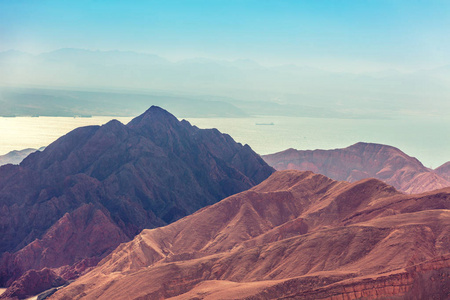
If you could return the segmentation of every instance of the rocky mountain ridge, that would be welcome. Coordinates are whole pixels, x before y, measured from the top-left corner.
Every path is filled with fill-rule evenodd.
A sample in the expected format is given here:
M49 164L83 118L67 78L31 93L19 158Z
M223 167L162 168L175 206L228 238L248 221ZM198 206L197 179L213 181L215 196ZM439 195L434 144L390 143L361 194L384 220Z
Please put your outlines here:
M448 163L434 170L427 168L419 161L415 158L411 157L394 147L386 145L360 142L346 148L330 150L302 150L288 149L284 151L272 154L262 156L265 161L277 170L293 169L303 171L311 171L322 174L336 180L354 182L366 178L377 178L393 186L397 189L406 193L419 193L438 189L450 186L450 164Z
M31 154L19 166L9 165L0 167L0 284L9 286L28 270L50 268L65 279L74 278L86 269L91 267L122 243L130 240L144 228L152 228L168 224L197 210L238 192L248 189L267 178L273 171L249 146L236 143L232 138L214 129L205 130L192 126L186 121L180 121L165 110L154 106L126 125L114 120L102 126L89 126L76 129L49 145L44 151Z
M415 299L421 296L450 297L448 289L450 234L450 188L416 195L405 195L377 179L366 179L353 183L335 181L314 173L289 170L275 173L265 181L251 189L229 197L167 226L144 231L130 242L122 244L88 273L53 295L50 299L107 299L126 296L135 299L276 299L284 298L307 299L355 299L363 297L367 299Z

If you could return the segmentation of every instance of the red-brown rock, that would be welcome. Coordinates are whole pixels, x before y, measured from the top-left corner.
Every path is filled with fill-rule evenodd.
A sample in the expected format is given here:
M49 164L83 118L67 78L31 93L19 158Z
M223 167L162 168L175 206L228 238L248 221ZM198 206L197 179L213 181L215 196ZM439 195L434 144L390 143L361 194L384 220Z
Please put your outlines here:
M450 181L450 161L446 163L439 167L434 170L438 175L447 180Z
M144 231L130 242L121 245L89 272L53 295L51 299L108 299L128 297L132 299L273 299L285 298L302 299L412 299L411 295L447 297L450 258L450 188L417 195L405 195L377 179L366 179L353 183L335 181L318 174L289 170L277 172L260 184L249 190L227 198L165 227ZM439 291L429 292L428 286L436 287Z
M311 171L322 174L336 180L354 182L362 179L371 177L379 179L393 186L399 190L408 193L419 193L438 189L450 186L450 165L445 165L439 168L434 171L425 167L415 158L409 156L398 149L390 146L370 143L358 143L347 148L330 150L301 150L289 149L278 153L262 156L266 162L277 170L282 170L293 169L303 171Z
M60 277L53 271L47 268L38 271L34 270L30 270L25 273L8 288L0 297L0 299L25 299L25 298L39 293L53 287L58 287L66 283L66 281Z

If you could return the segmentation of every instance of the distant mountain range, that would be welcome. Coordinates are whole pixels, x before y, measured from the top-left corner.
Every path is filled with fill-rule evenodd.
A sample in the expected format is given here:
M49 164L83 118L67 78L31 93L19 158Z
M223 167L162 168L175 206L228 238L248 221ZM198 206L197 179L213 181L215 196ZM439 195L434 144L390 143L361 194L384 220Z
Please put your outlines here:
M291 65L277 66L265 66L249 60L228 61L200 58L173 62L156 55L119 51L96 51L66 48L35 55L12 50L0 53L0 81L6 87L47 87L72 91L62 96L65 102L73 96L84 104L73 108L82 114L95 114L101 109L89 110L93 103L102 104L103 96L86 94L80 96L73 91L119 92L119 96L136 114L136 105L143 109L140 98L132 95L137 93L151 95L150 100L171 101L181 101L185 109L189 107L185 101L200 109L199 115L219 114L221 110L208 109L192 99L211 101L210 106L222 102L219 108L228 108L223 114L240 113L259 115L264 114L298 116L352 118L389 118L401 116L437 116L446 117L450 112L450 103L447 96L450 92L450 68L446 67L407 73L390 70L380 72L357 74L326 71L314 68ZM48 113L64 112L60 103L61 93L47 95L39 91L40 101L60 104L54 107L47 105ZM26 111L26 106L18 106L19 112L1 102L3 113L16 114ZM105 111L120 112L118 101L114 106L101 105ZM175 106L165 106L178 114L184 111ZM23 100L27 93L19 94L18 98ZM146 102L147 106L164 104ZM0 100L6 100L10 97L0 96ZM433 99L431 106L429 99Z
M418 195L405 195L377 179L366 179L353 183L334 181L324 176L307 172L289 170L277 172L256 187L232 196L165 227L145 230L131 241L120 246L104 259L90 272L55 293L50 299L300 299L447 299L450 274L450 188Z
M21 161L30 154L37 151L41 151L46 147L41 147L43 148L37 149L29 148L21 150L14 150L4 155L0 155L0 166L8 164L16 164L14 165L20 164Z
M152 105L163 106L183 117L245 117L249 115L243 110L228 102L213 98L204 99L185 96L175 96L168 93L141 93L122 91L81 90L69 89L28 88L0 87L0 104L2 108L0 115L4 117L25 116L54 116L77 117L104 116L133 116Z
M438 189L450 186L450 162L434 170L427 168L419 161L415 158L411 157L394 147L386 145L367 143L358 143L343 149L325 150L301 150L289 149L278 153L262 156L265 161L277 170L282 170L293 169L303 171L311 171L322 174L336 180L354 182L362 179L371 177L379 179L406 193L419 193Z
M247 145L238 144L229 136L214 129L199 129L185 121L181 121L163 109L154 106L126 125L114 120L102 126L89 126L76 129L52 143L41 152L34 152L19 164L0 166L0 285L12 287L6 295L20 295L18 286L35 286L36 282L53 282L43 280L40 276L48 278L55 272L65 280L77 277L115 249L120 243L129 241L144 228L153 228L168 224L231 195L250 188L264 180L274 171ZM42 287L41 292L52 285Z

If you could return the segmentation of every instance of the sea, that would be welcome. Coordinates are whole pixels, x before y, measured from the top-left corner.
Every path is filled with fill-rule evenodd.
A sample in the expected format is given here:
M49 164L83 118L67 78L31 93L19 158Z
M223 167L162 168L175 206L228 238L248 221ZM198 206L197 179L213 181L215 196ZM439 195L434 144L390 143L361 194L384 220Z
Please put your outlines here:
M327 149L343 148L358 142L370 142L390 145L398 148L407 154L420 160L426 167L435 168L450 160L450 118L416 117L409 117L394 119L352 119L264 116L242 118L184 118L192 124L200 128L216 128L220 131L228 134L237 142L250 145L253 150L262 155L278 152L290 148L302 150ZM92 125L102 125L115 118L126 125L133 117L119 117L95 116L90 117L6 117L0 118L0 155L5 154L10 151L28 148L37 148L48 145L61 136L78 127Z

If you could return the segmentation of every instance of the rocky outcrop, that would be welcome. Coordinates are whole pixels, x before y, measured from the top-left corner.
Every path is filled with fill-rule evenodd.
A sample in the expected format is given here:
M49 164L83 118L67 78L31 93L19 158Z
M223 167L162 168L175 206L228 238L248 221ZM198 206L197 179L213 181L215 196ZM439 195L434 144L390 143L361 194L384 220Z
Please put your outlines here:
M333 179L354 182L362 179L371 177L379 179L393 186L399 190L408 193L419 193L438 189L450 186L450 176L446 177L445 165L434 171L425 167L415 158L409 156L398 149L390 146L370 143L358 143L347 148L330 150L300 150L290 149L277 153L263 156L263 159L277 170L293 169L303 171L311 171L322 174Z
M92 204L85 204L72 212L67 213L60 219L46 232L42 238L37 239L18 251L5 257L3 261L2 269L5 273L10 274L10 279L5 283L8 287L15 279L28 270L39 270L47 267L57 269L63 266L66 266L57 272L67 279L72 279L77 277L76 275L84 273L85 270L91 267L93 262L97 263L102 258L116 248L118 244L130 240L119 227L107 216L108 212L104 212L96 207ZM91 259L86 261L86 257Z
M23 299L30 296L35 295L50 288L64 285L67 282L59 276L53 271L47 268L45 268L38 271L34 270L28 271L24 274L9 287L0 297L0 299Z
M405 195L379 180L366 179L353 183L335 181L314 173L290 170L277 172L260 184L249 190L229 197L167 226L144 231L130 242L121 245L89 272L53 295L51 299L108 299L126 296L135 299L276 299L282 298L303 299L407 299L410 295L442 295L447 294L450 253L450 188L417 195ZM441 289L433 294L427 290L427 285Z
M320 287L311 287L311 282L318 281L318 278L298 279L289 280L272 286L247 299L273 299L282 297L290 299L346 300L349 299L399 299L411 300L432 299L448 299L450 295L450 255L444 255L428 261L396 271L376 276L367 276L360 278L345 279ZM334 278L321 278L322 281L331 282Z
M213 129L209 130L198 129L185 121L180 121L168 112L158 107L153 107L126 125L114 120L102 126L90 126L76 129L49 145L44 151L31 154L19 166L9 165L0 168L0 285L11 285L14 280L30 269L52 268L67 279L75 277L90 267L124 241L128 241L145 228L153 228L170 223L235 193L248 189L268 177L274 171L250 147L236 143L231 137Z

